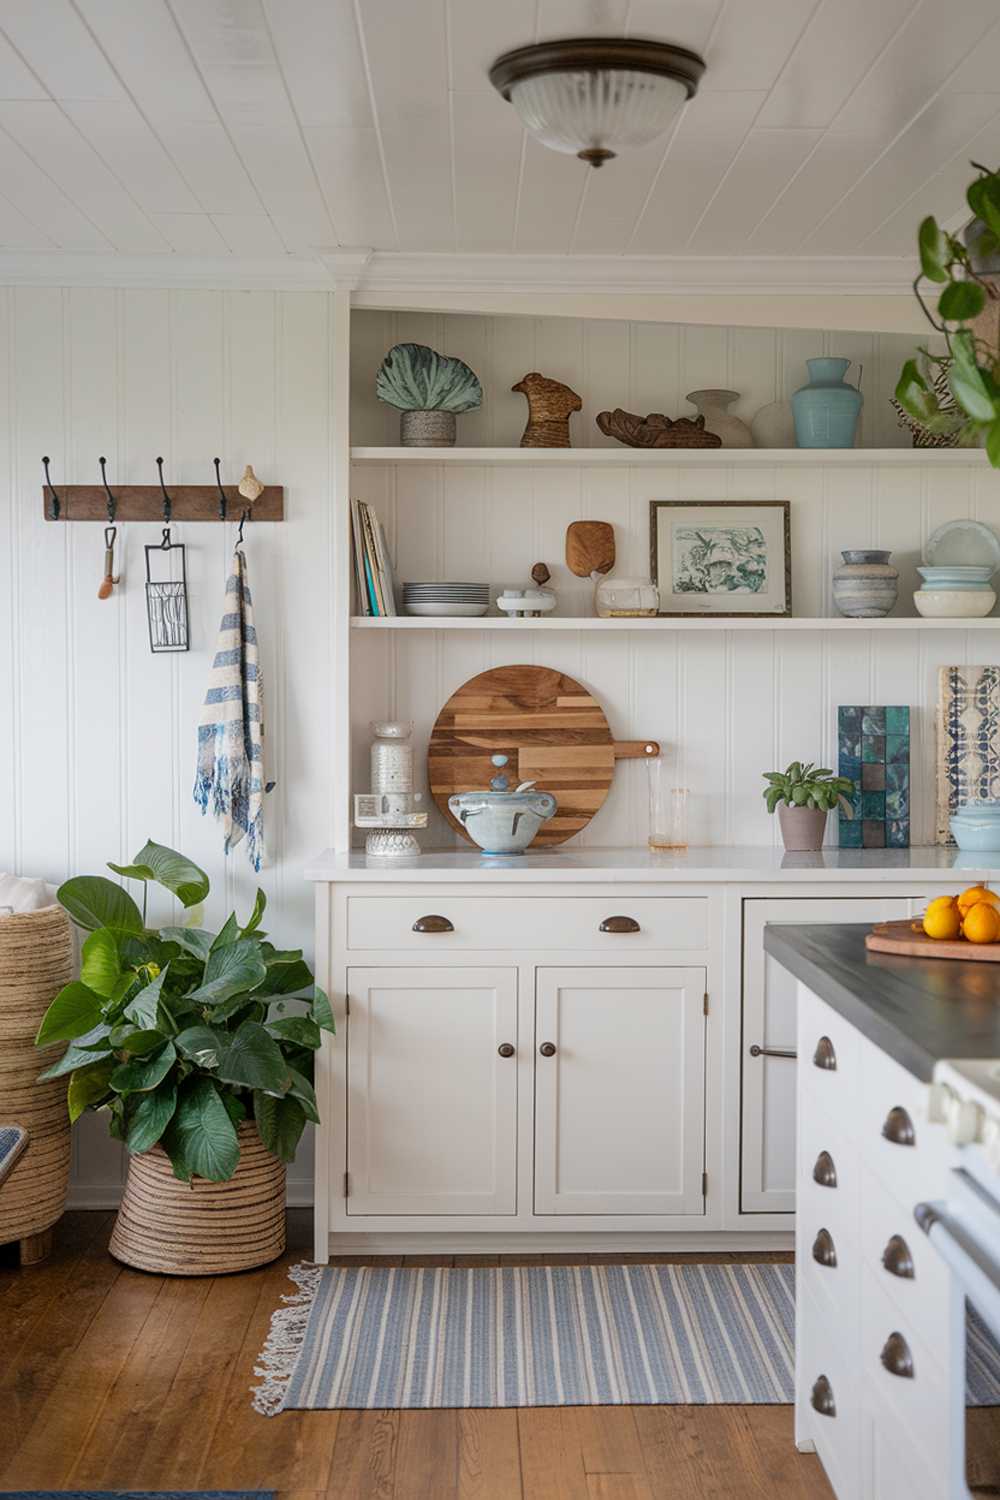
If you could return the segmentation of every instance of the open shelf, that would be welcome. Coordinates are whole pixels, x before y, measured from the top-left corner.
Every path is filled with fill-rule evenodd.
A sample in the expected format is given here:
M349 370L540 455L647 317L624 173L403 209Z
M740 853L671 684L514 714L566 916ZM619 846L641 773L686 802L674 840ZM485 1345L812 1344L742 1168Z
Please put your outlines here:
M350 449L353 463L420 463L474 465L516 464L543 465L687 466L730 464L758 466L895 464L945 466L975 465L988 466L984 451L976 449L859 448L851 449L772 449L740 448L699 449L637 449L625 447L559 448L470 447L384 447L362 446Z
M838 617L714 617L710 616L638 618L554 617L547 619L485 617L352 617L351 629L399 630L494 631L510 633L520 631L714 631L751 630L766 631L887 631L1000 629L1000 615L978 619L953 619L933 620L916 617L869 619L849 619Z

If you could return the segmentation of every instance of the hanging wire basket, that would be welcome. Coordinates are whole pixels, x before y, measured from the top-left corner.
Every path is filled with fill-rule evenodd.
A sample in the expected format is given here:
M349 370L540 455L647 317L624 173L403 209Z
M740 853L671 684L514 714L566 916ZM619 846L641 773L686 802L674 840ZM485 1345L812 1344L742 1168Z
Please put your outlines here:
M163 530L163 540L159 545L146 545L146 593L150 646L152 653L187 651L189 647L189 623L186 578L185 545L171 543L169 528ZM174 576L177 567L171 562L170 553L178 554L180 577L172 576L162 579L153 579L152 557L165 559L168 572Z

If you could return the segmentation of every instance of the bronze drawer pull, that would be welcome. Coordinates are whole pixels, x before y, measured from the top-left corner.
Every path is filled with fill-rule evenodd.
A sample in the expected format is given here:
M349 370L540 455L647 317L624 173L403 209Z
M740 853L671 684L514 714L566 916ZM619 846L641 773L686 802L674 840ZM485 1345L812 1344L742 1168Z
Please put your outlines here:
M910 1250L902 1236L895 1234L889 1238L882 1255L882 1265L888 1273L902 1279L915 1279L915 1270Z
M889 1142L896 1145L913 1147L916 1143L915 1130L911 1119L906 1110L900 1106L894 1106L889 1112L883 1124L881 1131L882 1136Z
M817 1234L812 1247L812 1257L819 1265L830 1268L837 1268L837 1256L833 1239L829 1232L826 1228L821 1228Z
M883 1366L890 1374L902 1378L913 1379L915 1374L912 1355L906 1340L898 1331L893 1331L882 1348L880 1359Z
M793 1048L769 1047L754 1043L749 1048L750 1057L770 1057L794 1060L797 1056L797 1051Z
M828 1188L836 1188L838 1184L837 1179L837 1174L834 1162L829 1152L823 1150L819 1154L814 1165L812 1176L816 1184Z
M515 1047L509 1043L503 1043L498 1046L498 1053L501 1058L509 1059L515 1055Z
M640 932L640 924L633 917L618 915L606 917L600 924L599 931L603 933L623 934Z
M813 1065L821 1070L833 1071L837 1070L837 1063L835 1050L833 1044L827 1036L822 1036L817 1043L813 1057Z
M542 1056L548 1058L554 1056L557 1050L556 1045L550 1042L543 1042L539 1047L539 1051Z
M828 1417L836 1417L836 1408L832 1386L825 1375L820 1375L813 1385L810 1399L811 1405L818 1414Z
M419 918L414 922L412 929L413 933L437 933L454 932L454 927L451 921L446 917L434 914L430 914Z

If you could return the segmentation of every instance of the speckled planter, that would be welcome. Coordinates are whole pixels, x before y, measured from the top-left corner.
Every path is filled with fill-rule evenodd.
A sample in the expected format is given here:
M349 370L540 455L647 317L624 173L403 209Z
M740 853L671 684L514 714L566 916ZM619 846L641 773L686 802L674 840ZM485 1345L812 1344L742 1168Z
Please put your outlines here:
M786 851L814 851L822 848L827 816L823 810L779 804L777 811L784 844Z
M897 602L899 571L890 565L891 552L865 549L849 550L842 551L843 563L833 571L833 600L840 614L848 618L880 618L888 614Z
M402 446L454 446L456 441L456 416L454 412L442 410L406 410L401 413L400 440Z

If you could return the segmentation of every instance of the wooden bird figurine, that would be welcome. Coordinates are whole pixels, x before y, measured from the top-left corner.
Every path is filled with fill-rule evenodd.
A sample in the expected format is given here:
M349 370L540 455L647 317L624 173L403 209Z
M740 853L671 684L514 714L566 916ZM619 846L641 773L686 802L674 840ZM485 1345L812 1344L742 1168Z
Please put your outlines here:
M569 415L582 409L582 398L565 384L545 377L538 372L529 372L511 390L524 394L528 403L528 421L520 442L521 447L570 447Z

